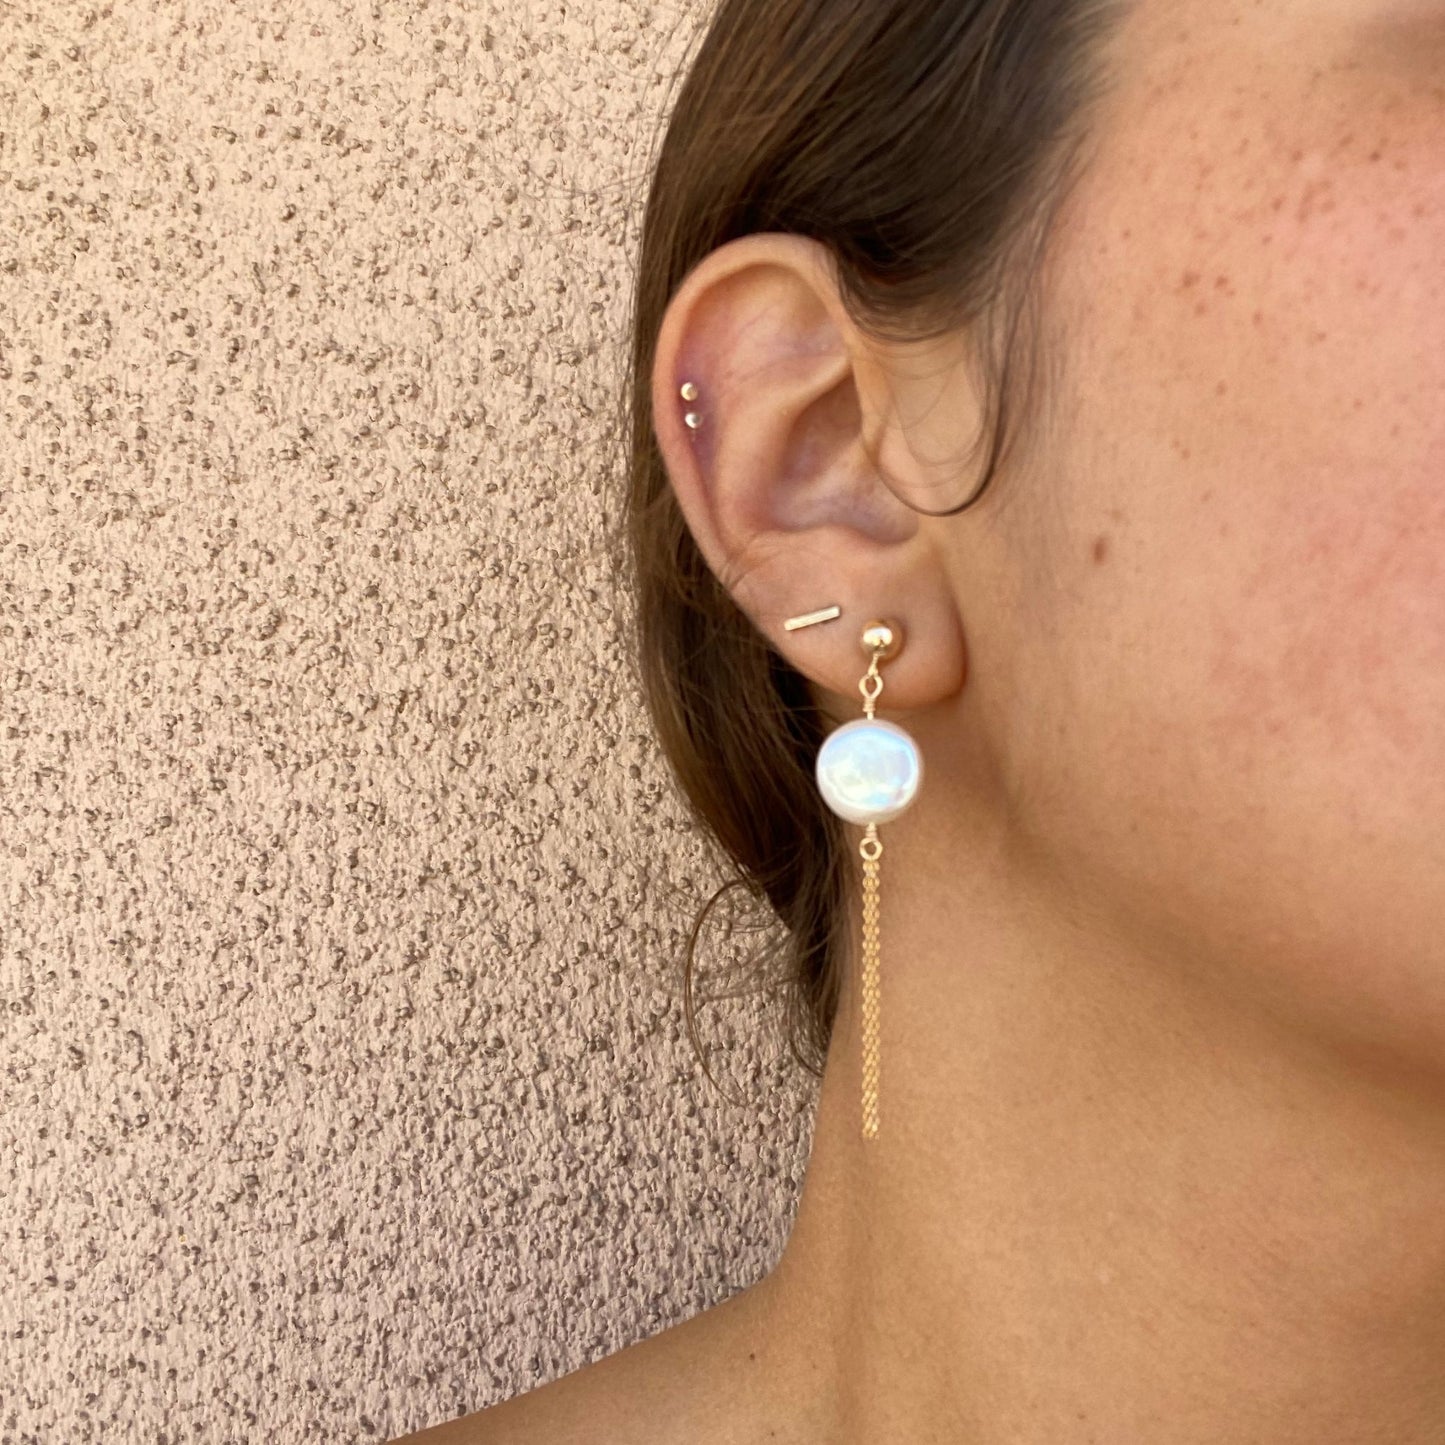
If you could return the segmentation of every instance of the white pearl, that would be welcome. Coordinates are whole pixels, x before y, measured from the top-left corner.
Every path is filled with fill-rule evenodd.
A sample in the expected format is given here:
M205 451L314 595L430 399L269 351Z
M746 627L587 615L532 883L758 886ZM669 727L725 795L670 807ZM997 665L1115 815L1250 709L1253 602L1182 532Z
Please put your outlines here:
M922 779L922 758L914 739L903 728L885 720L864 718L840 726L827 737L819 751L815 768L818 787L829 809L846 821L858 824L881 823L900 815L914 800Z

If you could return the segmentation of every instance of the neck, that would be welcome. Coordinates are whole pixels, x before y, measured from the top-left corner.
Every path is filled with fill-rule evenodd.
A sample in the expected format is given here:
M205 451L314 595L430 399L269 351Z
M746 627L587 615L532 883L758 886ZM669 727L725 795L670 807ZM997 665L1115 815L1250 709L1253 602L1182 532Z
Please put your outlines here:
M805 1414L831 1442L952 1439L974 1445L1070 1445L1087 1441L1250 1442L1387 1439L1397 1445L1445 1440L1445 1108L1422 1087L1367 1076L1241 1003L1228 1004L1158 953L1091 944L1068 911L1007 904L1003 878L979 866L960 910L958 870L930 882L886 841L883 868L880 1136L861 1138L858 981L850 972L820 1094L807 1179L784 1256L759 1288L778 1409Z

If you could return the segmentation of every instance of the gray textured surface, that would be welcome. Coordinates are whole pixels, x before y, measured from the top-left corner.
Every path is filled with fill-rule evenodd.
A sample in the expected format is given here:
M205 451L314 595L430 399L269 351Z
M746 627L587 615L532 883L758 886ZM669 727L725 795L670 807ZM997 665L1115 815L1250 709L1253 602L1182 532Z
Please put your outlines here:
M676 961L691 911L720 876L685 822L617 648L625 608L601 542L614 513L608 439L644 167L693 15L596 0L583 6L0 6L0 1117L0 1443L379 1440L507 1398L693 1315L765 1273L786 1236L810 1137L814 1082L790 1065L774 1009L749 998L703 1014L716 1072L752 1100L740 1109L713 1091L687 1043ZM715 967L740 956L720 939L706 953Z

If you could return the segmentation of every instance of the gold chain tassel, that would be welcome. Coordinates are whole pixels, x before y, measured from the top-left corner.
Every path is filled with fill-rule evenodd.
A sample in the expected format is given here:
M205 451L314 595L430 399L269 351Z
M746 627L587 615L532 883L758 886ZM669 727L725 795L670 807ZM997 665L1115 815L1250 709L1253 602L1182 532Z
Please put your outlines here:
M862 1079L862 1132L864 1138L876 1138L879 1128L878 1117L880 1061L879 918L879 879L882 844L877 835L877 823L869 823L859 849L863 862Z

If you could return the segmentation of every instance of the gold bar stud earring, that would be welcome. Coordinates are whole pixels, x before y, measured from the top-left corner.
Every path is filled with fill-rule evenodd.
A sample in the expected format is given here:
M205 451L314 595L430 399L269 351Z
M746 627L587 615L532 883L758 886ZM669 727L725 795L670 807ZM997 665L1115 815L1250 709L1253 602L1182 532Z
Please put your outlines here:
M791 631L838 618L841 614L841 607L834 605L827 608L810 613L788 619L784 623L785 630Z

